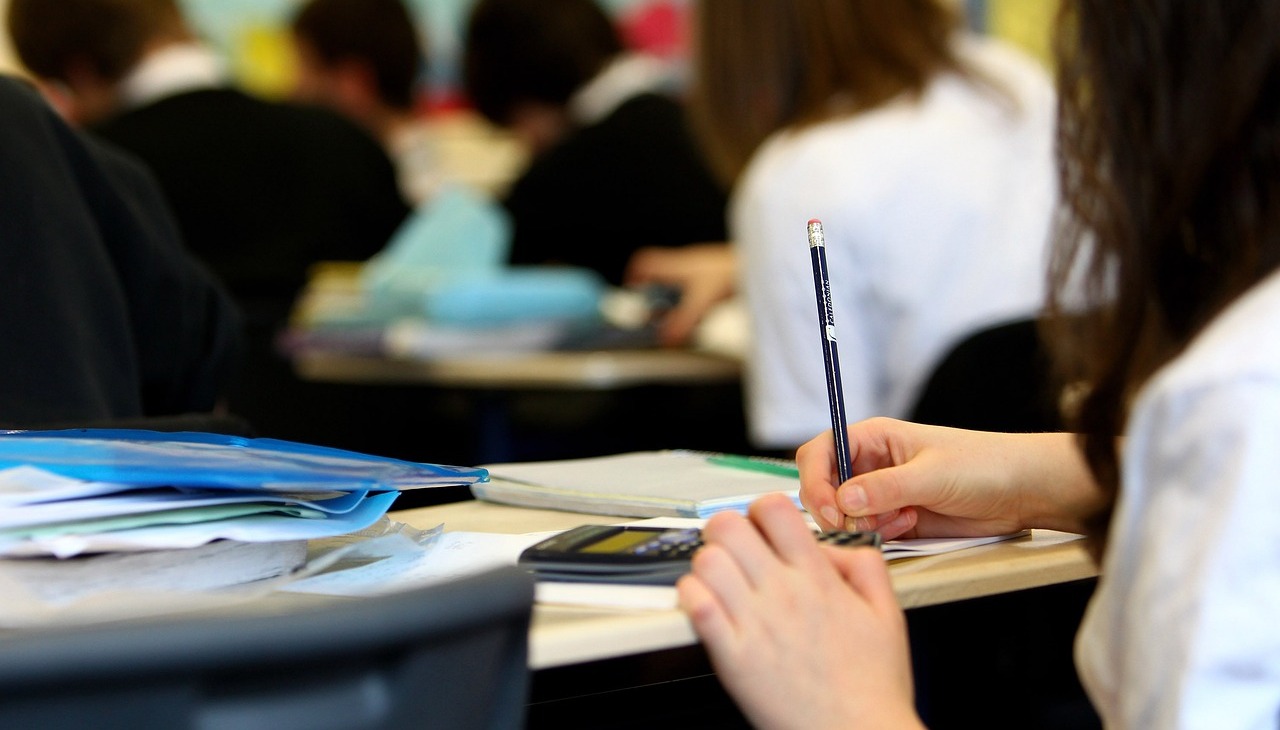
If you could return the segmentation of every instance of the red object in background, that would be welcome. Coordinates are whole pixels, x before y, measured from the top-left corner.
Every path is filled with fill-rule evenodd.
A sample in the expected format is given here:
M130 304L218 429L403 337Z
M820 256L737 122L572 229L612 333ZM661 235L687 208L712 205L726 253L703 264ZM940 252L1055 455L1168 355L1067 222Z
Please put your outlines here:
M629 48L665 58L683 58L687 52L686 33L688 23L689 3L679 0L655 0L651 2L641 2L635 7L624 12L618 19L619 28L624 41Z

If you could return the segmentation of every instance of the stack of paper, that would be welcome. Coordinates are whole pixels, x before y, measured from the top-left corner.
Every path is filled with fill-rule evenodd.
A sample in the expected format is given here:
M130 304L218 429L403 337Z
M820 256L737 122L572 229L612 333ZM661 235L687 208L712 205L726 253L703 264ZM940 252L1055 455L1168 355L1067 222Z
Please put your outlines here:
M657 517L662 516L705 517L723 510L744 511L751 502L764 493L783 492L798 501L799 480L793 464L785 468L776 460L764 460L678 450L669 450L570 460L488 465L493 481L470 487L479 499L524 506L631 517Z
M66 557L87 553L194 547L221 539L249 542L297 541L349 533L366 528L383 516L401 489L469 484L487 477L485 470L406 462L320 447L266 439L246 439L208 434L81 430L77 431L7 433L0 437L0 555L8 557L47 555Z

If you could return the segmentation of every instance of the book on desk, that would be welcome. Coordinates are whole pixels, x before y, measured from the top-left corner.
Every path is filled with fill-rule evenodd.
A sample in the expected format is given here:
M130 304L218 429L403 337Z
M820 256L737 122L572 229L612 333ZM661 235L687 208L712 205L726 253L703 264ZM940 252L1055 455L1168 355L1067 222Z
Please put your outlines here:
M740 457L683 450L664 450L567 460L487 465L491 481L471 485L472 493L479 499L507 504L628 517L707 517L722 510L744 511L752 501L765 493L783 492L798 503L799 479L794 464L781 460Z

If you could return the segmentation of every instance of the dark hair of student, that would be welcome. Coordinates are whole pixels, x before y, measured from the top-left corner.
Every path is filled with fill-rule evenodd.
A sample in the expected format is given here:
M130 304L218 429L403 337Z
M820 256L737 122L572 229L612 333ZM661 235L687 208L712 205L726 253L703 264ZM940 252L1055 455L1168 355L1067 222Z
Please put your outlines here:
M717 173L727 182L733 182L761 143L776 131L873 109L904 93L919 95L937 72L946 71L966 72L951 43L960 20L950 3L923 0L702 0L696 26L697 69L691 107L694 124Z
M368 63L375 78L379 94L386 104L404 110L412 109L415 83L424 66L422 43L412 17L401 0L312 0L305 4L293 20L292 31L310 45L325 64L334 64L350 58Z
M571 96L624 49L613 23L594 0L480 0L473 9L467 26L464 55L464 82L471 100L483 115L498 124L507 125L516 106L525 102L537 102L557 106L566 104Z
M166 34L186 34L181 13L173 0L10 0L7 22L14 48L18 56L31 73L47 79L66 80L70 65L81 64L107 82L119 81L137 63L149 41Z
M1217 312L1280 265L1280 33L1280 3L1243 0L1188 3L1181 0L1067 0L1059 26L1059 173L1064 202L1052 271L1050 341L1059 344L1067 376L1086 386L1075 421L1084 452L1097 479L1114 497L1119 481L1118 446L1133 395L1154 370L1178 353ZM1097 515L1092 533L1100 555L1110 513ZM1085 300L1078 301L1083 274Z

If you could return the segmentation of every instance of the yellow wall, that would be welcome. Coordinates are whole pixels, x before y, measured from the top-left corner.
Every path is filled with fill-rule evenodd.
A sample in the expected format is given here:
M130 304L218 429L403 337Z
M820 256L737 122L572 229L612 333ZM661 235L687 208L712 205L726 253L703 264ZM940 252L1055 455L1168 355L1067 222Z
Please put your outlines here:
M992 34L1010 41L1027 51L1047 64L1051 62L1052 52L1051 41L1054 22L1059 5L1058 0L987 0L987 28Z
M0 73L16 73L20 72L20 67L13 53L6 27L0 34ZM0 19L5 18L7 16L8 0L0 0ZM0 27L5 24L0 20Z

